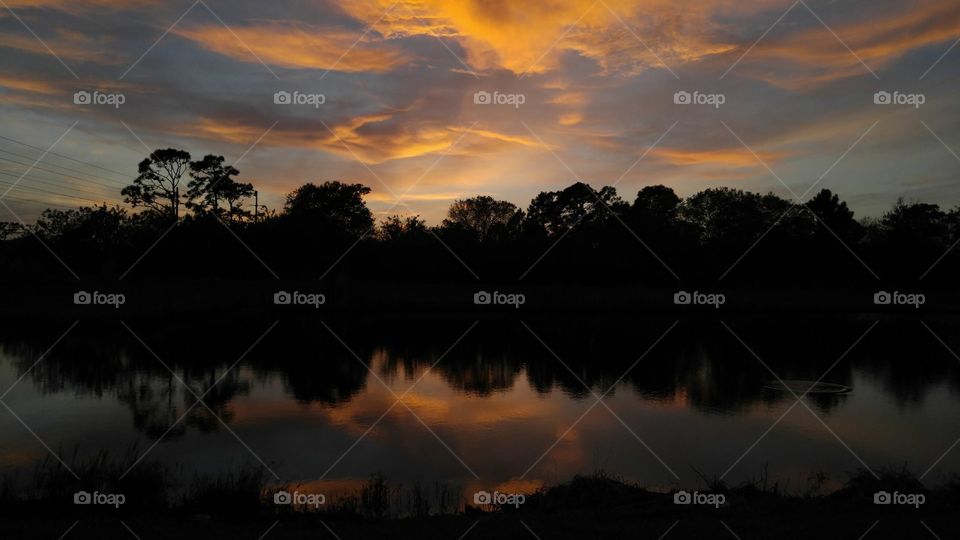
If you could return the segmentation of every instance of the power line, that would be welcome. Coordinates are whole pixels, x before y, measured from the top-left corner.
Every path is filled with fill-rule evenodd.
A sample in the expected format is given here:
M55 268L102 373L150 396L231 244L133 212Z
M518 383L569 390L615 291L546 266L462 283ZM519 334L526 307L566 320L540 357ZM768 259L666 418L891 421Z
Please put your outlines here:
M32 172L23 178L32 182L38 182L56 187L60 187L82 193L98 196L102 196L104 194L98 192L85 190L71 185L67 185L41 177L39 178L33 176ZM16 171L11 171L3 169L0 169L0 175L9 176L15 178L20 178L21 174Z
M24 188L20 186L11 186L13 190L31 193L48 194L60 197L65 197L91 203L97 205L106 203L109 201L101 200L97 200L65 194L58 193L41 189L42 188ZM0 184L7 184L7 183L0 181Z
M75 199L94 203L95 204L99 204L102 202L108 202L104 199L98 200L62 193L31 186L24 186L21 184L13 184L15 183L0 180L0 184L9 185L10 189L30 192L47 194Z
M32 145L1 135L0 134L0 139L6 140L20 145L53 155L81 164L96 168L108 172L114 173L124 177L128 177L128 174L120 172L94 164L89 163L67 156Z
M73 208L66 205L50 203L49 201L43 201L35 199L25 198L14 196L8 196L3 197L2 201L7 201L24 202L37 204L42 205L49 207L68 208Z
M107 181L108 182L125 182L116 179L104 177L99 175L76 169L75 169L47 161L43 161L42 163L47 166L54 167L68 171L86 175L95 178ZM12 152L6 149L0 148L0 152L18 157L27 159L34 163L36 157Z
M43 167L38 164L25 163L0 156L0 160L13 163L27 167L48 172L81 181L115 189L119 188L120 186L113 184L106 184L93 180L82 178ZM76 172L80 174L89 174L82 171L78 171L63 167L59 167L72 172ZM5 152L4 150L0 149L0 152ZM102 178L106 181L110 179Z

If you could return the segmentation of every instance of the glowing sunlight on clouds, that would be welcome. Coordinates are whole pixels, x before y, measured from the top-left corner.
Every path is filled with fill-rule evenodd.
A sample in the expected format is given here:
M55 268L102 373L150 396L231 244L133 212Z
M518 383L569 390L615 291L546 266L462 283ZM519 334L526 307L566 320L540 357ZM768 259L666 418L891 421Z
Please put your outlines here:
M921 118L950 146L960 140L952 89L956 87L960 58L960 13L956 1L809 0L790 9L790 0L350 0L252 2L205 0L210 10L156 0L7 0L7 4L43 39L42 43L5 10L0 10L0 103L5 119L30 143L46 145L79 117L84 121L71 138L93 137L116 144L109 168L134 172L144 149L123 125L148 142L237 157L258 141L240 168L257 182L270 207L281 207L284 193L301 182L331 180L361 182L374 188L369 200L378 212L395 202L390 190L399 193L430 172L402 202L409 211L437 224L452 199L485 193L525 207L539 191L561 189L580 177L596 186L614 183L627 201L644 185L667 183L683 196L704 185L724 185L762 191L781 189L759 161L722 126L731 125L766 163L814 179L874 122L879 123L834 173L849 199L910 197L902 170L941 186L952 183L953 159L919 122ZM71 96L81 89L124 92L128 99L121 109L76 105ZM924 108L878 107L871 99L876 91L924 92ZM324 92L326 103L317 107L277 106L271 98L278 91ZM677 91L724 94L723 107L674 104ZM520 106L474 102L479 91L524 97ZM888 156L899 162L878 172L873 163Z

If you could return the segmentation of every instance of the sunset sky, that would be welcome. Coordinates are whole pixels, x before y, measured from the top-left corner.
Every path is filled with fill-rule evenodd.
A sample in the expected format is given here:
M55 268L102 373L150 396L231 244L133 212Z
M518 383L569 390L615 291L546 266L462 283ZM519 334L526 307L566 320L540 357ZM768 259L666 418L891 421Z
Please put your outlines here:
M326 0L125 0L0 0L0 194L51 145L58 144L4 199L12 211L28 222L46 205L72 207L97 201L120 202L119 189L135 176L137 164L151 149L180 146L195 155L224 154L261 191L261 202L277 209L288 191L308 181L342 180L371 186L368 203L378 215L414 213L436 224L452 200L481 193L509 200L524 208L537 192L564 187L580 179L595 186L615 184L622 197L631 201L642 186L663 183L686 195L717 185L792 196L780 179L800 196L815 182L840 194L861 216L880 215L898 196L952 207L960 202L960 46L960 0L918 1L860 0L527 0ZM121 106L74 103L75 92L124 95ZM275 92L324 95L323 104L275 104ZM687 92L722 104L675 104L676 92ZM922 104L875 104L875 93L884 92ZM476 104L477 92L497 93L512 104ZM14 219L0 206L0 221Z

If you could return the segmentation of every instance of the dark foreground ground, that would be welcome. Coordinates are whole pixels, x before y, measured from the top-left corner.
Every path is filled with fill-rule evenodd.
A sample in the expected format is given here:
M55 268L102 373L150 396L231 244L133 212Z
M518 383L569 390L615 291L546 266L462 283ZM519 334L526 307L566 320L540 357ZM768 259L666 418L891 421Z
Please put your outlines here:
M491 517L444 517L386 522L346 522L334 519L272 522L268 520L251 521L200 522L185 520L135 519L128 520L80 521L63 539L132 539L131 530L141 539L307 539L324 538L348 540L353 539L502 539L506 540L557 539L786 539L887 539L956 538L960 530L957 516L945 516L921 520L908 516L851 516L840 513L828 514L812 511L790 513L744 514L721 513L716 517L695 517L687 515L667 515L652 511L622 509L618 512L582 512L569 515L528 515L523 518ZM59 539L73 523L66 520L42 520L37 522L21 521L0 524L0 534L9 539Z
M469 507L454 514L388 519L339 510L316 513L279 512L267 502L250 511L203 514L181 508L151 512L131 508L111 511L78 512L76 507L55 504L47 511L32 503L7 502L0 513L0 538L23 539L232 539L291 539L328 538L341 540L360 539L614 539L867 539L960 538L960 491L955 484L927 490L905 475L885 474L880 481L863 472L853 478L841 489L828 495L784 495L775 487L751 485L730 489L714 486L728 498L723 507L673 505L673 494L656 493L603 476L579 479L531 495L519 510L484 512ZM873 504L874 493L879 490L923 493L926 501L920 507Z

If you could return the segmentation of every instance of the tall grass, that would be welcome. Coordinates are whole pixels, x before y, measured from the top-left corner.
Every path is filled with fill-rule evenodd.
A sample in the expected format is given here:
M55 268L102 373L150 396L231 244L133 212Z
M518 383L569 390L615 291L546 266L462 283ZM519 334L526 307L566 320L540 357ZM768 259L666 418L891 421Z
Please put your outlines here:
M458 487L438 481L429 486L416 481L411 487L404 487L401 483L396 483L381 473L373 473L357 491L340 495L322 511L331 513L360 516L373 519L391 519L407 517L425 517L433 515L453 515L462 510L461 491Z
M40 460L26 477L8 474L0 478L0 514L45 513L55 506L68 512L82 511L73 505L73 495L78 491L125 494L126 504L119 510L102 509L108 511L256 517L260 516L322 514L378 520L460 514L474 510L465 504L461 488L444 482L401 484L380 473L373 474L356 490L331 497L319 509L274 505L273 494L280 490L293 491L299 486L271 484L260 465L248 464L226 473L185 477L181 468L167 466L156 460L140 459L141 452L131 447L124 455L115 456L104 452L81 459L75 451L66 464L52 457ZM766 469L757 477L733 486L697 471L706 490L728 493L728 500L763 500L767 504L776 505L799 501L828 501L853 504L872 504L873 494L879 491L935 494L938 503L955 504L960 501L960 481L955 476L948 484L932 489L926 487L904 468L879 470L877 475L867 470L855 471L840 489L825 495L819 493L829 477L824 474L812 475L807 490L791 494L778 483L770 481ZM500 508L501 512L555 512L576 509L599 508L665 507L672 503L670 494L654 490L599 470L590 475L576 477L562 484L541 488L528 496L522 508ZM84 506L83 512L102 510Z

